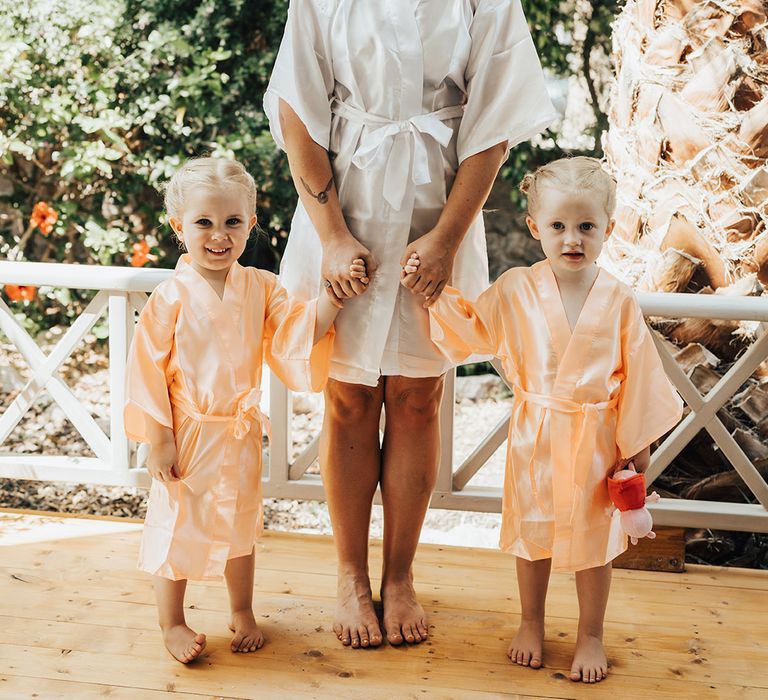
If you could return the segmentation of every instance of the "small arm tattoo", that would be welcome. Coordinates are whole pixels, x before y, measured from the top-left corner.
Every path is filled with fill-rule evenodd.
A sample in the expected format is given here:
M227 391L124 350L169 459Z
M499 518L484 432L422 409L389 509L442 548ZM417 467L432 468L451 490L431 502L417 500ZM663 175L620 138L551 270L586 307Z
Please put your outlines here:
M332 175L331 178L324 189L317 194L315 194L305 180L301 176L300 179L305 188L309 194L311 196L317 200L321 204L326 204L328 201L328 193L333 186L334 180Z

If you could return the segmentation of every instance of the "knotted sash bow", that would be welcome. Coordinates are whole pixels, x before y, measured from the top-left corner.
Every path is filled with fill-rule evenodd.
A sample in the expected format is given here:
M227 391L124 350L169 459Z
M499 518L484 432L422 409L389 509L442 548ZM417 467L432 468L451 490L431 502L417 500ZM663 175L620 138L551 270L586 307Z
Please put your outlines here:
M199 411L191 404L177 397L173 401L174 407L195 421L206 423L225 422L232 422L232 431L233 437L238 440L242 440L249 432L254 423L258 422L271 440L271 428L269 420L260 409L260 402L262 393L259 389L253 388L237 394L235 414L231 415L206 414ZM184 478L179 480L189 489L193 490Z
M447 146L453 136L453 129L446 125L444 121L462 116L464 109L462 105L451 106L426 114L416 115L405 120L395 121L363 111L338 100L333 101L332 112L352 122L372 127L378 126L363 137L352 159L354 165L363 170L385 168L383 197L396 211L401 209L409 178L404 176L402 167L397 158L391 157L397 136L403 133L409 134L413 142L413 149L409 162L410 180L416 185L423 185L431 182L426 136L443 146Z
M571 465L576 465L580 454L593 455L595 448L597 420L601 411L612 409L618 404L618 394L608 401L593 403L582 403L556 396L538 394L514 387L514 395L517 400L534 404L541 408L533 447L528 467L534 497L539 508L541 509L537 484L535 479L534 464L536 450L541 434L544 420L547 410L551 410L573 414L581 414L581 418L578 436L571 454ZM582 489L589 470L584 469L581 473L574 473L575 484ZM571 509L570 521L572 524L575 511L573 505Z

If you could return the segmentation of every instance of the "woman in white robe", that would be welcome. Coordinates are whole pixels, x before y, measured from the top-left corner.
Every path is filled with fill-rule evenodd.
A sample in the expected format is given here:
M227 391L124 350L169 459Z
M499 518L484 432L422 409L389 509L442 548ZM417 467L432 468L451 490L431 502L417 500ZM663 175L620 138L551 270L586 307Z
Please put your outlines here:
M542 71L519 0L291 0L285 32L264 102L275 142L287 152L299 199L281 269L281 282L298 299L315 298L323 284L347 301L338 317L321 443L321 467L336 541L339 575L335 633L344 644L363 647L381 644L382 634L372 603L367 563L370 510L376 488L380 483L384 510L384 560L381 587L385 630L389 643L420 642L429 635L425 615L414 594L411 568L423 519L434 487L439 459L438 411L445 372L451 365L430 341L428 315L418 296L400 286L402 264L416 250L422 261L416 291L431 293L434 302L448 281L473 300L488 286L488 268L481 208L509 148L541 131L557 117L545 89ZM348 274L353 258L365 259L370 282L366 285ZM380 444L379 423L382 405L386 415L384 439Z

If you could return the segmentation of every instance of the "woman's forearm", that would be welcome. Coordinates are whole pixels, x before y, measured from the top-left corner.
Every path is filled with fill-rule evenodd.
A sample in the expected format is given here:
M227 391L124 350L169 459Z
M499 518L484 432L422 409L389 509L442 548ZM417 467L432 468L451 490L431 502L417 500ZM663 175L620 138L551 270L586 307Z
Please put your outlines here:
M324 246L336 238L344 236L348 231L339 202L328 152L313 140L304 124L289 104L280 99L279 118L288 156L291 173L298 194Z
M502 142L491 147L464 160L459 167L452 188L435 229L441 232L447 244L456 250L470 226L476 218L489 195L494 182L507 151L507 142Z

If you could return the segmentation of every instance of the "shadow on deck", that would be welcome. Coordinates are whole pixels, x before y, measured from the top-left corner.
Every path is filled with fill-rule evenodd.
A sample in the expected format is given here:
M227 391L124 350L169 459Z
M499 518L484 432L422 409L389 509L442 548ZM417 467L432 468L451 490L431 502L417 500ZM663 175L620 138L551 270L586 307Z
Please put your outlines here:
M431 639L415 648L342 649L331 630L335 585L335 562L332 542L328 537L269 533L257 547L255 609L268 641L257 655L237 655L230 652L225 584L217 582L191 583L187 595L189 624L209 637L202 660L185 668L166 654L158 633L150 578L134 569L141 527L137 523L0 513L0 698L126 698L152 700L162 698L451 698L474 700L504 697L569 698L768 698L768 572L693 566L684 574L616 570L607 614L606 641L612 666L608 680L589 688L567 680L576 629L576 600L572 575L554 574L550 585L544 668L538 671L511 666L504 654L519 618L513 558L495 551L425 545L420 547L415 571L418 593L429 615ZM381 544L372 543L372 572L380 570Z

